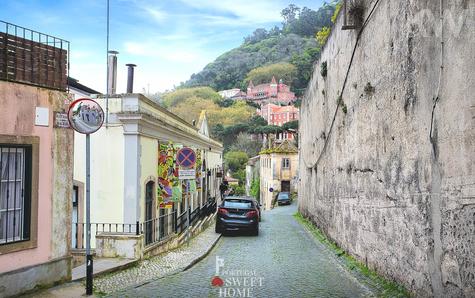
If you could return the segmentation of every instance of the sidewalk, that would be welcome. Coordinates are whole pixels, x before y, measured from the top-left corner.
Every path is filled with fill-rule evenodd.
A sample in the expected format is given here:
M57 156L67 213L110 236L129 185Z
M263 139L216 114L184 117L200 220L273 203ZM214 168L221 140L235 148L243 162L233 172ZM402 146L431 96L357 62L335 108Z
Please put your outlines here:
M139 260L130 259L110 258L100 258L98 259L94 259L93 266L93 276L101 275L110 272L128 268L137 264ZM72 269L72 281L80 281L86 277L86 263Z
M142 261L118 259L100 259L94 262L94 274L114 271L94 278L94 291L103 294L109 294L115 292L134 286L144 284L153 280L177 273L186 270L205 257L211 250L220 238L221 234L216 234L214 230L214 225L210 225L208 228L190 240L189 245L185 244L176 249ZM85 296L85 288L84 281L80 282L78 280L84 279L85 267L81 269L78 267L73 270L73 282L68 283L42 291L30 294L22 297L96 297L94 296ZM126 269L122 268L130 267Z

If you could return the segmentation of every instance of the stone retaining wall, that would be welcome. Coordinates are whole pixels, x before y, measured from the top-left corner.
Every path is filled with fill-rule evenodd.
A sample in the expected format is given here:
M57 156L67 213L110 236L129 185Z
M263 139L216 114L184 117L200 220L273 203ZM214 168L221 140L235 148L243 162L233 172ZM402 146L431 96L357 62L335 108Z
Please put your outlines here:
M299 210L312 221L340 246L376 271L404 285L417 296L475 297L475 94L475 2L465 0L443 1L443 34L439 22L440 2L431 0L403 1L380 0L359 41L333 126L332 122L357 37L358 30L342 30L343 14L339 16L315 69L301 108L300 125ZM365 19L376 1L365 0ZM321 75L323 61L327 66L326 78Z

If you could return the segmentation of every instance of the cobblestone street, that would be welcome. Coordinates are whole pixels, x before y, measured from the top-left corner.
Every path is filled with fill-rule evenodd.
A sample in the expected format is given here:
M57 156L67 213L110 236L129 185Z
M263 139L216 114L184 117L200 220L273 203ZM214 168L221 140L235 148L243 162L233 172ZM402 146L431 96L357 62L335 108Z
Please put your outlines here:
M179 248L148 259L141 262L138 266L100 277L95 278L94 285L96 291L104 293L110 293L122 290L130 287L135 286L182 271L186 268L191 265L204 255L216 242L219 235L214 232L214 226L211 226L192 239L188 245L184 245Z
M221 238L216 246L208 256L189 270L170 276L154 280L149 283L114 293L112 297L220 297L221 290L221 297L340 297L373 296L372 291L361 283L349 272L340 265L336 259L334 254L323 245L315 240L292 216L296 211L296 202L291 206L283 206L264 213L259 237L243 235L232 236L228 235ZM216 274L216 258L223 259L224 265L220 270L220 276L225 282L224 287L213 287L210 282ZM253 276L252 286L250 277L246 281L245 276Z

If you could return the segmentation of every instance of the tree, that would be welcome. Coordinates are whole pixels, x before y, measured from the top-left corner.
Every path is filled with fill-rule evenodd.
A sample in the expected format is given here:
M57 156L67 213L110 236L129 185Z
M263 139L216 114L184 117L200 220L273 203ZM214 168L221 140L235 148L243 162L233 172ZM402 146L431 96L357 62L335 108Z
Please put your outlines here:
M238 186L233 186L234 190L234 194L237 195L245 195L245 187L242 185L236 185Z
M250 194L255 197L257 201L260 201L260 179L258 178L252 180L250 190Z
M293 120L295 121L290 121L285 123L282 125L282 129L287 131L296 130L294 131L298 130L299 126L299 121L297 120Z
M283 81L288 83L288 84L292 82L296 76L297 72L297 68L293 65L289 63L277 63L273 64L264 66L256 68L250 71L247 75L245 81L246 84L252 80L254 84L269 83L274 76L278 80L282 79Z
M246 180L246 173L245 168L241 169L240 169L235 172L233 172L233 178L235 178L239 180L239 185L244 185Z
M221 109L215 102L209 99L204 99L196 96L192 96L177 104L169 108L170 111L175 114L182 118L189 123L192 123L193 120L198 121L200 114L202 110L206 110L208 115L218 113ZM211 121L210 119L209 124L211 127L220 122Z
M255 30L242 45L223 54L204 67L202 71L192 75L182 86L186 87L209 86L217 90L223 90L233 88L240 88L244 90L247 86L244 81L248 73L253 69L267 65L290 61L293 56L302 56L307 50L319 48L317 40L315 39L316 33L324 27L328 28L332 26L331 18L335 10L335 3L324 5L316 11L308 8L300 8L293 4L290 5L281 12L284 20L282 29L276 26L268 31L262 28ZM292 86L294 92L300 95L307 84L311 73L309 60L307 56L302 62L302 70L298 70L298 75ZM292 64L299 68L298 64Z
M318 58L320 54L320 47L308 48L304 53L298 55L294 55L290 62L297 67L297 73L296 77L292 86L294 91L298 96L303 94L303 91L306 87L310 79L313 72L313 67L314 63Z
M278 26L275 26L269 30L268 35L270 37L274 36L278 36L280 35L282 31L281 30Z
M216 91L209 87L196 87L192 88L180 88L176 90L166 93L162 95L162 101L165 107L172 107L177 105L192 97L205 99L206 100L211 100L216 103L221 102L222 98Z
M211 136L220 140L222 140L222 139L224 135L224 128L222 124L218 123L219 124L212 125L211 128Z
M246 164L248 160L248 156L245 152L239 151L229 151L224 155L224 159L227 166L232 172L236 172L240 169L244 169Z
M258 28L249 36L245 37L244 40L245 43L253 44L265 39L269 36L269 35L266 29L262 28Z
M286 17L290 17L290 21L284 21L284 33L292 33L307 37L312 37L323 27L330 27L332 23L331 22L331 18L333 14L335 9L335 5L333 4L331 5L325 4L316 11L311 9L307 7L300 8L294 9L295 14L291 14L291 10L286 11ZM298 18L296 15L298 12Z
M296 17L298 13L300 10L300 8L294 4L289 4L289 6L285 8L281 11L281 16L283 17L284 21L283 23L284 27L289 24L290 24L296 20Z
M266 126L267 124L267 122L262 116L258 115L253 115L249 120L249 126L253 128L261 126Z
M242 132L240 133L239 133L230 147L231 152L232 151L241 151L246 152L248 156L256 156L259 152L262 147L262 142L257 139L253 139L251 135L247 133Z
M229 107L233 105L234 104L234 100L230 99L224 99L217 103L221 107Z
M184 85L185 87L202 86L209 86L216 90L222 90L234 88L240 88L244 90L247 88L247 84L242 84L247 75L252 69L266 65L289 61L294 54L300 55L307 49L316 47L317 43L314 37L306 38L293 34L281 34L277 36L272 36L253 44L246 43L218 57L215 61L210 63L201 71L190 78Z

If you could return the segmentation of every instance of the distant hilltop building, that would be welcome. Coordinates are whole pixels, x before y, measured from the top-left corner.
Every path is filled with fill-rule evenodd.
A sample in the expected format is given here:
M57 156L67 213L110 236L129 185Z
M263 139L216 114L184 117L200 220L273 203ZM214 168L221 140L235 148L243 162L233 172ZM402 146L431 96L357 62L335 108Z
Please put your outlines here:
M218 92L221 97L225 99L240 100L246 100L251 101L260 105L271 103L278 103L288 105L293 103L296 99L296 97L294 93L290 91L290 87L288 85L284 84L282 80L280 80L278 85L274 76L273 76L270 83L260 84L255 87L251 79L247 89L247 93L242 91L238 88L223 90Z
M297 99L294 93L290 91L290 87L282 82L282 79L280 80L278 85L275 78L273 75L271 82L264 84L260 84L254 87L252 80L249 83L247 90L247 99L259 104L271 102L287 104L293 103Z
M257 114L263 117L267 121L268 125L274 125L281 126L286 123L292 121L299 120L299 109L292 105L285 106L281 106L274 104L271 103L267 104L261 105L261 109L257 111ZM294 135L289 132L284 132L277 135L277 140L294 139Z
M218 92L218 93L222 98L227 99L234 99L232 100L245 99L246 97L246 93L242 91L238 88L234 88L234 89L223 90Z

